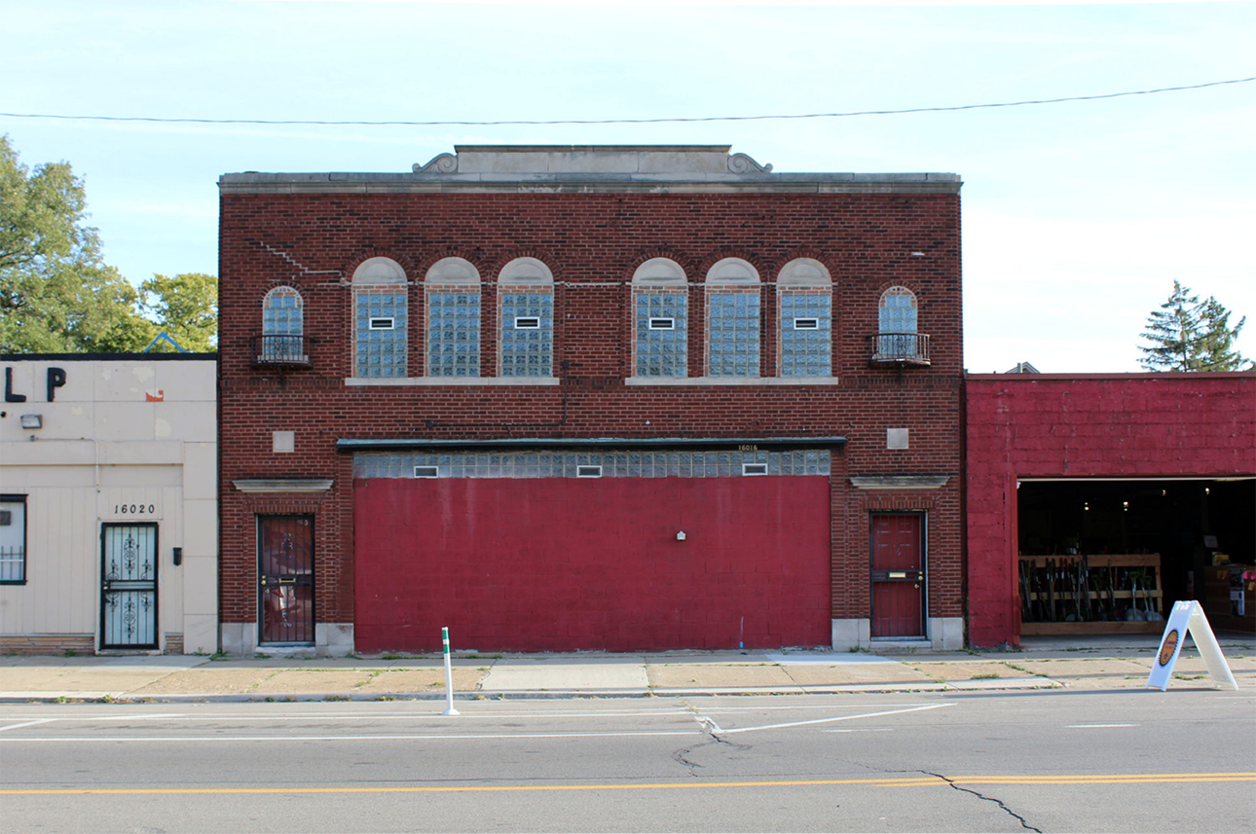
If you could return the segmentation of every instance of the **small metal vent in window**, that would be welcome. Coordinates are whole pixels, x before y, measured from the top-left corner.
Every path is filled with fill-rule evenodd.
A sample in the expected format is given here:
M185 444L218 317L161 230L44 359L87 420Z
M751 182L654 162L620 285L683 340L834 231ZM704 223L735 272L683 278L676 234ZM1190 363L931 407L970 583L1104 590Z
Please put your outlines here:
M531 316L525 317L515 317L514 322L514 326L516 330L529 329L540 329L541 323L540 317Z
M794 330L819 330L819 319L815 317L800 317L793 320Z
M436 466L422 465L416 465L414 468L414 478L439 478L439 468Z
M670 331L675 329L675 318L671 317L650 317L647 327L651 330L665 330Z
M578 478L598 478L602 477L602 466L598 465L579 465L576 474Z
M768 467L766 463L743 463L743 475L749 476L756 475L768 475Z
M395 317L379 317L369 319L369 330L390 330L395 329Z

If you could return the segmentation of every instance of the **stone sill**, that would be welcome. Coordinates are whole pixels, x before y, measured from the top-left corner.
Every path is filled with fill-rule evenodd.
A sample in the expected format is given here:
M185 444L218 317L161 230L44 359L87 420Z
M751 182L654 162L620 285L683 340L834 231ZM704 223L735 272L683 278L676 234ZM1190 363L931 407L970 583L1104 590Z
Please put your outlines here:
M776 386L829 386L841 384L839 378L835 377L680 377L669 378L648 377L631 377L624 380L626 386Z
M561 381L556 377L409 377L407 378L346 378L345 383L347 387L378 386L405 387L410 386L457 386L461 387L472 386L498 387L503 386L557 386Z

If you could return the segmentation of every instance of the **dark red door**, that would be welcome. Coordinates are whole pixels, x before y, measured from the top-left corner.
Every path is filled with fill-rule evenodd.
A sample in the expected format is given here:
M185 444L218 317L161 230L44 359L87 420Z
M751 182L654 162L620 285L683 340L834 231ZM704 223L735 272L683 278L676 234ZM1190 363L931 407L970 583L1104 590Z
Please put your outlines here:
M263 516L258 518L259 550L259 596L261 623L260 642L264 644L305 644L314 642L313 527L313 519L309 516Z
M919 514L878 514L872 516L872 612L871 637L924 637L924 570L922 526L923 516Z

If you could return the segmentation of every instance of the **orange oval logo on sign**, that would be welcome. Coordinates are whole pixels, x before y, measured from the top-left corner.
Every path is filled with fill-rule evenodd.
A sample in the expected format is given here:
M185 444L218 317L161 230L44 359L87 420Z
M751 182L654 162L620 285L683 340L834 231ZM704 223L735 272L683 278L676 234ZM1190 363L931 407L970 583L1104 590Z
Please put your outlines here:
M1170 631L1164 640L1159 653L1158 662L1160 666L1166 666L1172 659L1179 640L1179 631L1175 629Z

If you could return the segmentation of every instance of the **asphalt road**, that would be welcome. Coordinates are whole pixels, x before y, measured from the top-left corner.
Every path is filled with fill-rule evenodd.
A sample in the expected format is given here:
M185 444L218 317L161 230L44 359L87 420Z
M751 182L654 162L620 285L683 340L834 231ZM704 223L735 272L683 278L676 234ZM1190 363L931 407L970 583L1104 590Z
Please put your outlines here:
M0 830L17 832L774 831L1256 831L1256 697L1249 693L1177 690L1164 693L1143 691L905 694L597 700L459 701L460 716L441 716L442 703L397 701L364 703L0 705Z

